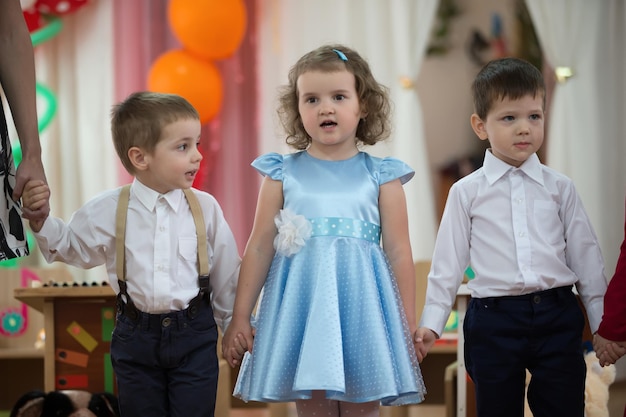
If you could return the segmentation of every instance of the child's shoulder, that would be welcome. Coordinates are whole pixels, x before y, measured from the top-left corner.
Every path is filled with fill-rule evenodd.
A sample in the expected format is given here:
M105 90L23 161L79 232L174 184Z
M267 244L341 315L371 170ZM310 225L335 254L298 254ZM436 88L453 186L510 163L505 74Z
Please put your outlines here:
M190 190L196 197L200 203L202 207L219 207L219 203L215 197L211 194L205 191L197 189L192 187Z
M99 193L95 195L86 201L83 207L89 206L94 207L102 207L107 210L110 205L117 205L118 200L123 186L115 188L106 190Z
M219 222L224 220L224 212L222 207L216 197L209 193L205 191L194 188L190 189L198 199L199 203L204 215L205 219L208 223L215 224L215 222Z
M78 208L72 216L78 216L86 222L93 222L99 224L108 224L115 221L115 218L121 187L118 188L105 190L91 197Z
M363 156L366 162L365 163L371 170L378 173L379 183L383 184L392 180L399 179L403 185L415 176L415 170L406 163L398 158L389 156L383 157L374 156L366 152L360 152Z
M559 182L565 184L573 184L573 180L570 177L563 173L542 163L540 166L544 175L544 180L551 180Z
M543 183L543 186L551 191L555 195L559 195L562 199L577 198L578 194L573 180L565 174L544 164L540 164Z
M297 151L283 154L275 152L270 152L262 154L255 158L252 164L254 166L264 164L271 164L275 165L278 164L282 164L288 161L298 160L306 154L306 150Z
M264 176L267 176L273 179L281 181L283 178L283 167L287 164L293 163L297 159L304 154L304 150L299 152L287 154L281 154L274 152L267 153L259 156L251 163L251 166Z
M485 168L481 167L464 176L455 181L452 185L451 188L461 189L465 188L472 187L485 179L485 174L484 169Z
M253 167L259 164L276 163L284 161L283 160L285 155L275 152L270 152L263 154L256 157L252 163Z

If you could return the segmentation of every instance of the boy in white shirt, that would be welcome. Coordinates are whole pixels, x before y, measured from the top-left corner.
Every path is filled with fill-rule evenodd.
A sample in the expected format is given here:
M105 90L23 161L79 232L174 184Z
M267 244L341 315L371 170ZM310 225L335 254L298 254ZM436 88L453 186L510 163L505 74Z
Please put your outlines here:
M471 117L472 128L481 140L489 140L491 148L486 151L483 167L458 181L451 187L439 229L428 280L426 301L416 339L419 359L423 359L443 330L467 267L471 265L476 277L467 284L472 296L464 322L466 368L476 387L476 401L479 416L523 417L526 369L533 375L528 390L528 403L535 417L584 417L585 364L583 358L582 333L586 321L571 287L575 285L587 311L592 332L596 331L601 320L606 286L603 261L597 238L571 180L540 163L536 154L544 139L545 87L541 72L528 62L513 57L491 61L480 71L472 85L475 112Z
M197 148L202 127L197 112L182 96L147 92L137 92L113 108L112 115L112 134L117 153L127 171L135 177L133 185L103 192L95 197L74 213L67 225L59 218L49 217L42 221L29 221L42 253L48 262L59 261L85 268L106 264L110 285L117 294L117 317L111 344L111 357L117 381L120 409L123 416L213 417L218 379L217 324L224 330L231 320L240 261L235 239L215 198L208 193L190 188L203 158ZM47 186L41 180L27 183L23 196L24 205L34 210L47 203L50 194Z

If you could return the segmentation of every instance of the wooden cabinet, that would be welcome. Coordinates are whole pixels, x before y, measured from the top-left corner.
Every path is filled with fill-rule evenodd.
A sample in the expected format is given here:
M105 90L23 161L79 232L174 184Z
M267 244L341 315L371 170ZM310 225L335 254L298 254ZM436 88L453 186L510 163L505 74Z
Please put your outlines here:
M76 389L94 392L115 392L114 376L110 359L110 343L115 317L115 294L109 286L62 286L60 287L18 288L14 291L15 298L25 303L43 314L46 339L44 353L44 382L43 387L45 391L68 389Z
M0 410L9 410L18 398L28 391L44 389L44 360L43 341L41 337L43 333L44 321L41 312L14 298L14 289L19 288L29 288L35 283L41 285L51 281L64 282L72 279L66 268L56 267L52 268L18 267L20 268L0 268Z
M0 410L10 410L18 399L25 393L32 390L43 390L43 351L32 348L19 349L15 348L6 349L2 348L0 352Z

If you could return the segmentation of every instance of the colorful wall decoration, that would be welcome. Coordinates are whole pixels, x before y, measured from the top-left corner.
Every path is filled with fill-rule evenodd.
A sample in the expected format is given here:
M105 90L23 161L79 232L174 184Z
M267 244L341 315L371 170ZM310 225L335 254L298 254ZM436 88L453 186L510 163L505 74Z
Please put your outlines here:
M6 304L0 304L0 337L15 338L24 335L29 328L29 308L26 304L21 303L16 307L14 302L8 303L12 300L5 300ZM22 288L30 287L33 281L41 282L39 276L32 270L23 267L19 272L19 286ZM10 285L13 286L13 279L10 279ZM12 288L10 292L12 299Z

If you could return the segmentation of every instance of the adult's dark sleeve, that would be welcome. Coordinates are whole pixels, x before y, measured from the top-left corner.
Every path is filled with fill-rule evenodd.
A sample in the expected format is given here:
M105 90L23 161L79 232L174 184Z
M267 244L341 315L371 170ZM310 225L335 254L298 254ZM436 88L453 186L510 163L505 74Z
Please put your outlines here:
M614 274L608 286L604 299L604 312L602 320L598 330L599 335L611 341L626 341L626 218L625 220L625 236L621 246L620 253Z

